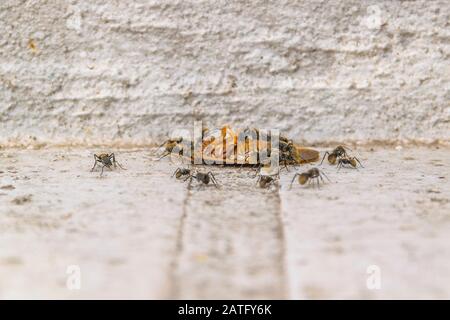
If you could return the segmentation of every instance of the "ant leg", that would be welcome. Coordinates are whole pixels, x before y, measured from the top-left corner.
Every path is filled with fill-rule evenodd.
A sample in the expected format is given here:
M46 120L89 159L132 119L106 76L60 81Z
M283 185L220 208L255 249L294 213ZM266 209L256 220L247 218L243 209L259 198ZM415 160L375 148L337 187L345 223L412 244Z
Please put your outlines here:
M173 177L180 171L182 170L179 168L177 168L173 174L172 177Z
M158 161L167 156L171 153L169 152L168 152L164 154L159 158L157 159Z
M213 172L208 172L207 175L211 177L211 180L216 187L217 188L218 188L218 184L216 178L215 180L215 176L211 173Z
M313 178L310 178L309 181L310 186L312 184L313 189L315 186L315 182Z
M112 159L113 161L114 167L116 167L116 163L121 169L126 170L118 161L116 161L114 153L111 153L110 158L112 155Z
M97 164L98 159L97 155L94 154L94 159L95 163L94 161L94 166L92 167L91 172L94 170Z
M328 181L331 182L331 181L326 174L322 171L321 173L320 171L320 175L321 175L325 176Z
M123 170L127 170L127 169L123 167L120 163L116 161L117 165Z
M191 178L189 180L188 186L188 189L192 188L191 187L192 181L194 177L193 175L192 175L187 178ZM186 178L185 182L187 180Z
M111 153L108 157L111 162L111 159L115 169L116 167L116 162L114 153Z
M319 180L320 174L319 177L316 177L318 190L319 188L320 190L320 178Z
M319 177L323 184L325 184L325 182L322 176L323 175L319 175Z
M206 173L207 176L211 176L209 177L212 178L214 177L211 171L210 171Z
M277 181L272 181L272 185L274 185L279 188L279 180L275 180Z
M262 165L258 164L254 166L255 171L253 176L251 176L251 178L255 178L258 174L258 170L262 167L260 166Z
M278 168L278 172L272 176L276 176L278 180L279 178L280 180L280 171Z
M296 177L300 175L299 173L296 173L293 178L290 184L289 190L290 189L292 188L292 185Z
M104 169L106 166L107 165L103 165L102 167L100 176L104 175L103 174Z
M364 167L357 157L353 157L360 165L363 169Z
M246 160L248 160L244 158L244 160L239 166L239 172L241 172L244 167L247 163ZM236 160L236 164L239 164L237 158ZM250 164L249 162L248 164Z
M323 162L326 156L330 154L329 153L327 150L324 155L320 164L318 165L322 165Z
M286 169L289 173L289 170L287 166L287 161L283 156L283 159L281 159L281 155L279 156L279 160L278 164L280 168L281 166L281 169ZM268 163L265 164L261 166L264 166Z
M216 180L214 179L215 180L211 179L212 182L216 188L220 188L219 187Z
M159 144L158 149L164 146L168 141L167 139L166 141L164 141L160 146Z

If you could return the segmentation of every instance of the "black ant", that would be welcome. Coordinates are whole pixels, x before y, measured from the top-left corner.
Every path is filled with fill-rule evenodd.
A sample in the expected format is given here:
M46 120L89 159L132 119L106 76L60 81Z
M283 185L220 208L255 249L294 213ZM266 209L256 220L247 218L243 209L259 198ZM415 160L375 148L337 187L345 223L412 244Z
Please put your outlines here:
M158 147L159 148L164 147L165 151L163 155L157 160L159 160L165 157L170 154L177 145L181 143L183 139L182 137L177 137L179 138L169 139L167 140Z
M94 154L94 158L95 160L93 168L92 167L91 172L96 168L97 162L101 163L103 165L102 167L100 176L102 176L104 168L106 167L110 169L113 165L115 169L118 165L121 169L126 170L125 168L124 168L116 161L114 153L108 154L109 153L104 153L98 155Z
M298 176L298 180L299 184L303 185L307 183L306 182L310 181L311 184L311 180L314 185L314 181L317 181L317 185L320 189L320 183L319 178L323 183L325 182L323 178L324 175L327 179L327 180L331 182L331 181L327 176L326 174L321 171L317 168L312 168L307 171L302 173L296 173L293 178L290 185L290 188L292 188L292 185L296 177Z
M187 178L183 181L185 181L189 178L191 171L190 169L184 168L177 168L175 172L173 173L172 177L174 176L177 178L175 179L180 179L185 176L187 176Z
M270 187L270 185L274 184L277 180L278 179L273 177L275 176L279 177L279 174L271 175L262 175L260 174L256 183L258 184L259 182L259 187L262 188L266 188Z
M332 165L334 165L335 164L337 159L340 158L347 157L348 155L346 149L350 150L350 149L344 146L340 145L330 152L326 151L324 155L320 164L321 166L326 156L328 155L328 162Z
M179 168L174 172L173 176L174 176L178 179L185 177L183 181L187 181L189 178L189 186L190 186L193 179L195 179L199 181L205 185L207 185L211 182L218 189L218 185L217 181L212 173L213 172L203 173L200 172L192 173L191 169L183 168Z
M356 169L358 164L362 167L364 167L363 166L357 157L343 157L338 160L338 166L337 164L338 171L343 167L348 167Z
M283 163L284 167L288 172L289 170L287 164L290 163L296 164L295 155L297 151L296 150L294 146L293 141L283 136L280 136L279 145L280 154L279 161Z
M218 188L218 186L217 181L212 173L212 172L205 173L197 172L198 173L191 174L190 177L189 186L191 185L192 179L196 178L195 179L201 182L205 185L207 185L211 182L213 183L216 188Z

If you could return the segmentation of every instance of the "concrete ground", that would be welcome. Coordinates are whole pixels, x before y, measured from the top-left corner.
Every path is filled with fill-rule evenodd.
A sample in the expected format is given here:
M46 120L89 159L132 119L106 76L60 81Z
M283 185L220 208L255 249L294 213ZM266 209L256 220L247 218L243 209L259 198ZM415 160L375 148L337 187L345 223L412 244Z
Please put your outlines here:
M221 189L193 184L189 190L187 184L170 177L177 166L166 159L157 162L149 150L115 150L118 160L127 170L106 171L102 178L98 172L90 172L95 151L72 148L29 150L8 149L0 151L0 298L210 298L285 298L289 299L344 298L450 298L450 147L414 147L402 148L368 147L358 149L358 156L365 166L359 170L345 169L339 170L326 164L322 167L332 181L318 188L295 185L287 188L295 170L282 171L280 189L273 187L267 190L257 188L250 168L208 167L200 169L212 171L221 185ZM80 270L80 287L73 287L73 265ZM301 172L311 166L298 167Z

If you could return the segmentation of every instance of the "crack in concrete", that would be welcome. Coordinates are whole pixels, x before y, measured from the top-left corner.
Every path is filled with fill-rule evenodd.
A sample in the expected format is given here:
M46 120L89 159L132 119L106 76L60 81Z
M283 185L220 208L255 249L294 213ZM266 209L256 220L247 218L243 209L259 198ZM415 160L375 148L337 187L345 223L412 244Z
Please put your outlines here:
M183 213L179 225L175 257L171 272L171 298L207 298L212 296L230 298L257 296L279 298L285 297L286 280L284 262L285 250L283 225L280 207L280 198L277 190L262 190L256 187L252 179L250 183L247 172L242 173L234 168L216 167L211 169L215 175L219 175L218 180L225 183L219 191L213 187L194 184L187 193L183 206ZM235 290L228 290L229 286ZM271 275L268 278L266 272Z
M279 230L278 230L281 243L280 252L280 257L279 261L281 261L280 266L280 273L282 278L282 282L283 288L282 292L284 292L284 298L289 298L289 295L287 289L289 286L289 277L287 271L287 256L286 252L287 248L285 232L285 223L283 214L281 198L280 194L280 190L281 186L276 189L277 207L276 215L278 222L279 226Z
M179 266L179 260L183 250L183 238L185 221L187 217L187 204L191 195L191 189L187 188L186 194L182 203L182 215L181 215L177 231L175 251L172 262L170 268L171 268L169 272L170 276L170 287L169 292L170 294L168 298L173 299L178 299L179 290L179 284L177 280L176 273Z

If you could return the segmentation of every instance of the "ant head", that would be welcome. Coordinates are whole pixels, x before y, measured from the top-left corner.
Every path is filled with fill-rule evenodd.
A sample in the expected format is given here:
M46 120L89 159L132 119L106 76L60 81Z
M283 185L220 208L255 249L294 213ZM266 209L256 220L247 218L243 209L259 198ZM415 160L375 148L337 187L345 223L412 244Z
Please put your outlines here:
M176 172L176 177L177 179L181 178L183 174L181 170L180 170Z
M166 150L171 151L172 151L174 147L179 143L175 141L168 141L166 144Z
M356 167L357 165L357 163L355 159L350 159L349 161L351 165L351 166Z
M341 145L337 147L336 148L333 153L334 153L338 156L343 157L341 156L346 156L347 154L346 150L347 148Z
M335 155L337 154L331 153L333 154L329 154L328 159L329 163L333 165L336 163L337 156Z
M198 178L204 183L207 184L210 182L210 178L208 174L201 173L197 173Z
M309 176L307 174L303 173L299 175L299 180L298 180L301 185L303 185L309 180Z
M101 159L104 165L108 165L106 166L112 165L111 158L110 160L109 156L103 156Z

